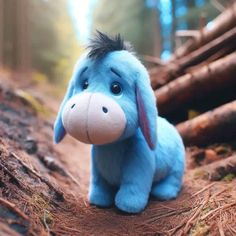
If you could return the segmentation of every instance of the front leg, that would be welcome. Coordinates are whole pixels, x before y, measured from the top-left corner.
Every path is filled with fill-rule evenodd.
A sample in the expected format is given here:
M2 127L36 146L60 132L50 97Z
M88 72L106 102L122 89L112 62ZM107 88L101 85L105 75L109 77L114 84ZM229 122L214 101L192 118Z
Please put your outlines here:
M133 147L127 154L127 158L124 164L124 170L123 174L120 188L115 198L115 203L118 208L123 211L130 213L137 213L143 210L147 204L154 174L154 155L148 148L146 144L142 145L136 145L136 151Z
M96 162L95 164L95 159L94 155L92 155L91 166L91 176L90 181L89 198L89 202L92 204L102 207L108 207L112 205L114 201L115 190L112 186L108 184L106 180L102 177L97 169Z

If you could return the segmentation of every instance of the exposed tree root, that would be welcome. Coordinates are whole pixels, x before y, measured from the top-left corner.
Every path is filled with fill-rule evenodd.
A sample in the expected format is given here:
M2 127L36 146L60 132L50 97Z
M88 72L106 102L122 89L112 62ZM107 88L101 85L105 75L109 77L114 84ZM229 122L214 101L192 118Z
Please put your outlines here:
M192 195L192 197L194 197L202 193L210 188L216 184L214 183L210 183L210 184L206 186Z

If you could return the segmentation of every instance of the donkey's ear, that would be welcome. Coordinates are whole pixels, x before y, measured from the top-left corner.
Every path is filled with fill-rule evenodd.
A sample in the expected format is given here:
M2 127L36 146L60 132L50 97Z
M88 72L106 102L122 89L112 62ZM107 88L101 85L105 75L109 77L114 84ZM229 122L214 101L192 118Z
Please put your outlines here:
M54 143L58 143L63 139L66 134L66 132L62 122L62 113L64 106L69 99L70 99L73 94L74 89L73 80L71 80L68 86L68 88L65 96L60 106L55 123L54 124Z
M140 78L137 79L136 88L136 97L138 110L139 124L140 127L147 143L149 145L150 149L154 150L156 146L157 138L157 115L156 100L153 91L151 87L149 78L147 73L143 73ZM147 78L142 78L145 77Z

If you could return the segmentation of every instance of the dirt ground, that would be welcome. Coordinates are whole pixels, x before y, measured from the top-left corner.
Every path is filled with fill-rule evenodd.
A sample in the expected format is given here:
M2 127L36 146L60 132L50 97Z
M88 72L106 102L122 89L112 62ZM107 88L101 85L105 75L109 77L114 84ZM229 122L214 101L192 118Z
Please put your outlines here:
M0 84L0 235L99 235L192 235L196 236L211 235L236 235L236 191L235 166L230 169L222 167L219 163L235 153L235 142L224 144L215 144L206 148L187 147L187 165L182 192L176 200L162 202L151 198L148 205L142 213L135 215L125 214L114 207L107 209L102 209L89 205L87 197L89 178L90 146L76 141L68 136L62 143L56 146L52 142L53 122L59 102L50 96L46 90L40 96L40 91L30 87L26 89L20 86L7 85L5 82ZM34 104L22 91L39 98L44 107L46 112L37 112Z

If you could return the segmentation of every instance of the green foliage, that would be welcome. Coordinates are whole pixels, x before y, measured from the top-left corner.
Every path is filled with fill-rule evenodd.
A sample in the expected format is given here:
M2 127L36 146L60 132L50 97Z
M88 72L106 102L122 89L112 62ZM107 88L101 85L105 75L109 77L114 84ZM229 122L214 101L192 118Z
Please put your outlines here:
M230 182L236 177L235 174L231 173L227 174L223 179L224 181L229 182Z
M30 20L32 47L32 62L33 68L42 73L46 74L50 81L55 82L63 85L69 78L76 60L82 52L82 50L77 41L67 7L66 0L46 1L30 0L30 7L31 11Z

